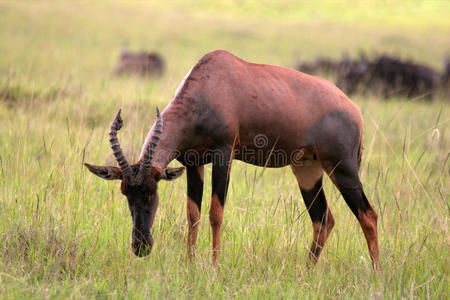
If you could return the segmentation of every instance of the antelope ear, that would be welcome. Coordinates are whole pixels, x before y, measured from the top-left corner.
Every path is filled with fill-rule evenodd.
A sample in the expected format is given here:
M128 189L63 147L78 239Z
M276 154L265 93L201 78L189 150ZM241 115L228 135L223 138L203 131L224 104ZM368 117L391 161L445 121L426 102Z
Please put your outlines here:
M176 179L182 175L184 171L185 168L184 167L180 167L178 168L165 168L160 174L158 179L161 180L161 179L164 180L171 181Z
M108 180L121 180L122 178L122 172L119 167L107 166L99 166L91 165L87 163L85 163L86 168L92 173L97 176L103 179Z

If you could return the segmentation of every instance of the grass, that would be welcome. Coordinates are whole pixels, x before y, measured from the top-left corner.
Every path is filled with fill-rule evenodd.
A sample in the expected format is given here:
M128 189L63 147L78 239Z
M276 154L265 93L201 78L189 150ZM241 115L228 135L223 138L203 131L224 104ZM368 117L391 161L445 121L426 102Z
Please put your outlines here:
M359 96L352 99L361 106L365 123L365 148L361 173L367 196L380 214L379 229L382 273L377 277L372 272L365 240L357 221L328 179L324 189L336 221L336 225L317 266L308 272L304 262L312 237L312 227L293 176L288 168L265 171L239 162L234 163L224 220L220 269L211 268L211 236L208 219L211 166L207 167L203 209L196 261L190 264L186 258L185 179L160 184L160 205L153 228L155 245L151 255L143 259L134 257L130 248L131 223L126 201L120 193L118 183L101 181L84 170L83 162L114 163L107 139L108 127L118 108L122 107L125 125L119 136L129 158L136 159L145 136L154 120L154 105L165 106L186 72L207 51L218 48L227 49L248 60L291 66L297 58L307 59L322 56L338 57L345 51L354 54L360 50L396 53L441 69L443 58L450 52L448 6L445 2L370 2L349 1L340 4L284 1L277 5L270 2L195 2L189 5L180 1L115 3L40 2L0 2L0 212L0 297L5 298L258 298L416 298L449 299L449 192L450 107L446 99L437 99L432 103L394 99L387 101ZM124 43L133 49L157 49L167 58L168 70L162 79L112 78L110 72Z

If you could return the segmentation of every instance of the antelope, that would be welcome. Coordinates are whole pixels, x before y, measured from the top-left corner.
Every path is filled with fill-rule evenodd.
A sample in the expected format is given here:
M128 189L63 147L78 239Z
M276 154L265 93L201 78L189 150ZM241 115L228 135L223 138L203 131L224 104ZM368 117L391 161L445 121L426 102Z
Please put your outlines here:
M220 249L220 234L232 160L237 159L254 165L275 168L290 166L295 177L312 222L313 238L307 260L308 264L316 263L335 222L325 197L322 181L324 171L329 176L358 220L366 239L373 268L378 269L377 213L366 198L358 173L362 152L363 122L360 109L336 87L326 80L283 67L247 62L224 50L215 50L204 55L182 80L169 104L161 114L157 108L157 118L144 143L138 162L133 165L128 163L119 145L117 134L123 123L119 112L111 125L110 136L111 149L120 167L85 165L92 173L106 180L121 180L121 191L127 198L133 222L132 247L137 256L149 255L153 242L150 231L158 205L158 180L176 180L186 168L187 178L187 246L189 258L194 258L202 200L205 164L212 163L212 190L209 217L212 233L212 263L216 266ZM176 158L184 167L169 169L168 164ZM255 142L255 137L262 136L267 140L262 145ZM287 154L283 160L274 152Z
M130 52L125 49L121 54L118 62L116 66L112 72L113 75L129 75L150 76L159 77L163 75L165 68L165 64L164 60L158 53L152 52Z

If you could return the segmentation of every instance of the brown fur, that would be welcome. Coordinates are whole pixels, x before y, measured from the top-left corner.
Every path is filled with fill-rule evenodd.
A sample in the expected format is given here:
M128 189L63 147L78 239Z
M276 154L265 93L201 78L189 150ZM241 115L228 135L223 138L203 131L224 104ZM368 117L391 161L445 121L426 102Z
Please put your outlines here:
M334 219L330 212L321 186L323 170L330 176L354 214L358 217L366 237L375 268L378 263L378 252L376 244L376 215L364 194L358 174L358 170L362 152L363 120L359 108L335 86L326 80L282 67L247 62L226 51L218 50L207 54L199 61L185 78L173 99L162 113L164 126L153 162L155 166L165 168L173 158L174 151L180 155L176 158L187 167L196 167L213 162L213 195L211 200L210 219L213 236L213 262L216 262L220 245L220 231L231 163L232 158L260 166L281 167L291 164L313 223L314 239L311 249L312 260L317 259L334 224ZM305 153L305 165L296 165L292 158L281 161L271 154L277 151L288 153ZM226 161L219 163L207 153L211 150L220 150L226 152ZM201 156L195 163L188 161L184 155L193 150ZM262 133L267 141L263 146L255 144L255 138ZM188 186L197 193L204 185L191 183L188 177ZM151 129L143 148L146 149L155 129ZM257 151L258 155L244 156L245 150ZM192 204L188 203L188 224L191 217ZM200 209L201 197L194 201ZM188 234L188 244L192 244L192 235Z
M329 235L334 227L335 219L328 208L326 219L324 223L320 222L313 222L313 241L311 245L309 256L308 256L311 262L316 263Z
M188 196L187 200L187 204L186 208L187 208L188 231L188 233L187 243L189 258L191 259L194 257L195 253L196 244L198 228L199 223L201 215L200 211L196 203L194 202Z
M362 119L359 108L331 83L326 80L283 67L246 62L226 51L218 50L206 54L193 69L180 92L163 112L164 126L159 149L176 149L180 150L195 149L201 151L220 143L235 144L235 150L241 150L244 146L250 149L255 149L254 140L256 134L263 133L267 136L269 144L261 150L267 158L276 142L275 149L281 149L289 153L296 150L315 146L313 141L306 141L305 136L309 127L333 110L345 111L359 130L358 135L362 136ZM196 132L196 124L202 121L198 114L207 105L213 112L215 118L209 118L205 111L203 117L211 122L218 122L211 128L204 128L204 137L200 137ZM168 154L161 154L154 163L166 166L171 159ZM279 165L269 161L268 167L281 167L290 163ZM183 128L182 133L174 128ZM245 159L236 155L235 159ZM321 150L316 148L316 153Z
M223 216L223 207L219 200L218 195L213 195L211 199L211 203L209 215L209 218L212 230L212 260L214 264L217 264L217 260L219 255L220 247L220 232L222 224Z
M360 211L358 213L358 219L367 241L369 251L373 264L374 269L379 272L379 259L378 240L377 225L378 215L372 207L364 213Z

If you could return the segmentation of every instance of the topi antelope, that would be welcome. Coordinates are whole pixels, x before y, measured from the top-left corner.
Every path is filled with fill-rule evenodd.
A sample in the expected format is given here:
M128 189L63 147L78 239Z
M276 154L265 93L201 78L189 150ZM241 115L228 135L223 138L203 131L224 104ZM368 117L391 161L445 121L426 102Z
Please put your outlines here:
M231 165L233 158L255 165L275 168L290 165L296 179L313 224L313 240L308 257L311 262L316 262L335 223L334 218L327 204L322 183L323 172L327 173L360 223L367 242L374 269L378 270L377 214L365 196L358 174L362 151L363 122L359 108L330 82L288 68L247 62L226 51L218 50L206 54L189 72L180 84L173 98L161 115L157 110L157 118L144 143L139 161L132 166L128 163L120 147L116 134L123 124L119 112L111 126L110 143L119 167L85 165L90 171L101 178L109 180L120 179L122 192L127 198L133 221L132 246L135 254L141 256L149 254L153 243L150 230L158 204L157 184L159 180L173 180L181 175L184 168L167 168L168 163L175 158L187 168L187 217L188 225L187 246L190 259L194 255L202 202L204 165L212 162L212 191L209 218L212 229L212 261L216 263L220 247L220 234ZM258 143L257 136L266 138L264 143Z

